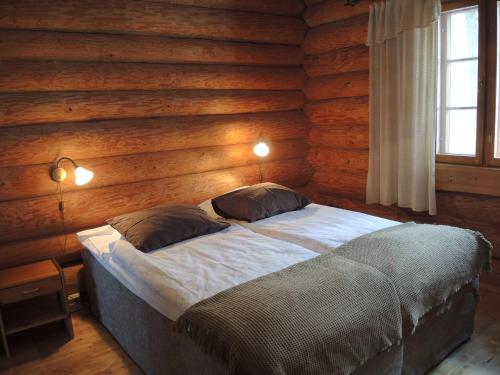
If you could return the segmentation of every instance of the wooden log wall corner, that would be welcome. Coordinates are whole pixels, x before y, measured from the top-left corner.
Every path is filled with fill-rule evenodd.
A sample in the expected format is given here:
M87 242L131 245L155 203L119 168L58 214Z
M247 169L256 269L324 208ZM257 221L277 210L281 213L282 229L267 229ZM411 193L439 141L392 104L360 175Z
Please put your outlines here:
M81 248L74 234L78 230L102 224L110 216L166 202L197 202L242 184L250 184L259 181L259 169L251 148L261 132L271 144L272 152L262 165L264 178L297 187L306 186L313 172L307 160L309 121L303 110L305 99L302 89L306 79L301 46L307 27L301 16L305 6L302 0L181 0L147 1L127 0L97 1L16 0L0 2L0 179L0 268L51 257L68 260L78 257ZM62 186L65 202L67 239L65 241L58 205L57 186L47 175L52 164L60 156L70 156L96 173L90 185L78 187L72 181L72 171Z
M364 204L368 165L369 103L369 51L366 45L369 0L362 0L355 7L346 7L343 0L305 0L307 7L303 14L303 18L310 28L302 44L305 53L304 68L308 77L304 89L306 97L305 111L312 123L309 139L311 146L308 158L315 171L306 191L318 202L370 213L403 221L415 220L423 222L434 222L476 229L484 233L495 244L494 256L500 259L500 198L485 195L438 192L438 216L431 217L392 207ZM485 282L500 288L500 271L486 278ZM494 261L500 268L500 260Z

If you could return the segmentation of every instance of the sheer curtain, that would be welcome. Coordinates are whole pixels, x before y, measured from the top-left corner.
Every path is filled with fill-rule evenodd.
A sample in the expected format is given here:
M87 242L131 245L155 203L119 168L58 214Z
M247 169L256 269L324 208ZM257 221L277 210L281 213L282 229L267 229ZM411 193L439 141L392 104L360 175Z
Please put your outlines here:
M385 205L397 204L418 211L428 211L432 215L436 214L435 183L435 155L437 116L438 19L441 11L440 0L387 0L381 3L373 2L370 9L369 31L367 44L370 48L370 152L367 188L367 203L379 203Z

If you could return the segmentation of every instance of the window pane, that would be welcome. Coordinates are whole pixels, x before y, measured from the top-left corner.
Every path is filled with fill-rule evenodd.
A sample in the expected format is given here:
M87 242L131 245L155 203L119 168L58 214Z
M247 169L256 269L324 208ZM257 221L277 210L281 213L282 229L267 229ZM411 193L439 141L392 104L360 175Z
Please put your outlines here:
M479 22L478 17L478 7L473 7L465 10L455 11L448 14L449 41L448 44L448 55L450 59L458 59L476 57L478 56L478 40L479 30L478 26Z
M477 107L478 87L478 60L473 60L471 61L462 61L449 63L448 68L448 81L449 87L448 95L449 95L447 107Z
M479 33L478 6L442 13L440 20L441 36L439 42L439 72L438 83L439 89L438 116L439 122L437 132L437 153L444 154L472 156L476 155L477 112L478 98L478 57Z
M468 109L466 110L451 110L447 111L446 121L447 121L446 127L447 133L443 153L449 154L468 155L475 155L476 143L476 131L477 111Z

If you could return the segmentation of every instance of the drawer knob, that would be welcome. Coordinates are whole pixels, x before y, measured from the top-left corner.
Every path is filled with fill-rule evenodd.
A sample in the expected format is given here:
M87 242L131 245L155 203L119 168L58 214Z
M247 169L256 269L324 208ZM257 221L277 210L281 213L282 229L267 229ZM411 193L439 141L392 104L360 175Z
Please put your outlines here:
M31 290L26 290L22 292L24 295L31 294L39 291L40 289L38 286L37 288L29 289Z

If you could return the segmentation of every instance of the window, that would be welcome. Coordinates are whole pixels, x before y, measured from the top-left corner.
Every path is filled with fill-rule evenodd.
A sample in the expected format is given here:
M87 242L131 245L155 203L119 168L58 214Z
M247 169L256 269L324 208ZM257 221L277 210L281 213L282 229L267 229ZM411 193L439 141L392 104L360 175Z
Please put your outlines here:
M437 135L437 155L449 155L467 157L473 161L477 157L479 148L477 144L482 112L478 108L479 81L479 6L474 6L442 12L439 28L441 33L439 51L439 91L438 102L439 113Z
M448 0L443 2L443 11L440 18L439 31L439 80L437 146L437 161L442 163L469 164L480 166L500 166L500 29L497 25L500 19L500 0Z

